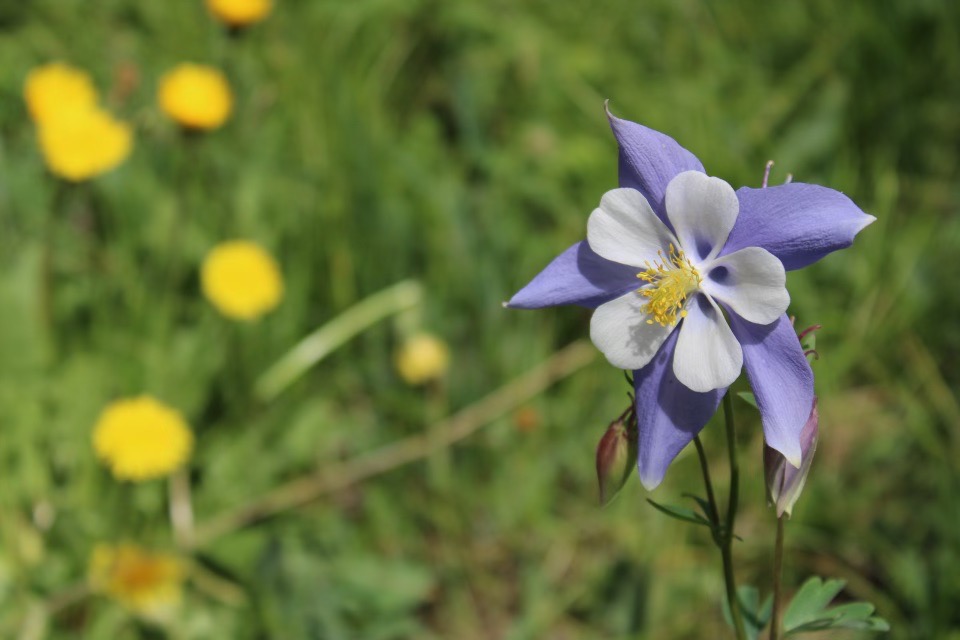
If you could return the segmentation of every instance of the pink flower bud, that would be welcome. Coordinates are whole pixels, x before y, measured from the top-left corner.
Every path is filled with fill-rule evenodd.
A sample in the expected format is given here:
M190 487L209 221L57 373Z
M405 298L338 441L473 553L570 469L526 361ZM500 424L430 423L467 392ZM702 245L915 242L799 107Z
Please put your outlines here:
M596 454L596 463L601 505L607 505L624 485L629 478L637 462L637 448L636 419L632 408L611 423L598 444Z
M801 432L801 464L799 468L794 467L776 450L764 444L764 464L769 504L775 505L778 518L785 514L790 517L794 505L800 496L812 463L818 439L819 425L817 406L817 398L815 397L809 418Z

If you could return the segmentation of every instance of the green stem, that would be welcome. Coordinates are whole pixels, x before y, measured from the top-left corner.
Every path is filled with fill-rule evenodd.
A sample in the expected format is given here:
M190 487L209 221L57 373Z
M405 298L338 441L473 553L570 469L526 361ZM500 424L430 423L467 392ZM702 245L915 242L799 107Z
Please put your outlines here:
M736 634L737 640L746 640L746 635L738 598L732 559L732 543L734 535L734 524L738 505L739 479L739 471L736 453L735 428L731 396L729 392L723 397L723 402L727 436L730 472L730 484L726 520L721 539L721 549L727 598Z
M733 532L739 497L739 470L736 451L735 424L731 396L728 392L723 399L724 414L725 418L730 471L730 482L728 508L726 515L726 533L725 537L729 542L733 537Z
M770 633L770 640L780 640L781 632L782 578L784 535L784 524L785 518L782 516L777 519L777 528L775 545L773 575L773 606Z
M697 450L709 505L712 511L707 515L713 525L714 539L719 545L720 539L716 534L718 530L717 526L719 523L719 511L714 492L710 476L707 460L703 446L699 436L694 436L694 443Z

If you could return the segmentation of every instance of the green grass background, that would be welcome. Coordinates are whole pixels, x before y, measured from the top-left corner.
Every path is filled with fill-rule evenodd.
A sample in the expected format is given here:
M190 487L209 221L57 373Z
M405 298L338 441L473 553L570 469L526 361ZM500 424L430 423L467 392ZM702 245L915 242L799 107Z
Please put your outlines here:
M198 439L190 470L199 522L294 478L424 430L433 418L463 408L586 334L590 314L585 310L505 311L499 305L561 250L584 236L586 215L616 182L616 148L601 107L670 134L698 155L709 172L737 185L758 185L766 160L775 159L773 182L792 176L841 190L878 219L851 248L788 278L798 325L823 324L816 367L822 438L809 485L787 530L789 590L813 573L848 580L843 598L871 600L894 626L890 638L960 638L960 367L960 180L960 5L949 0L767 2L486 0L280 0L269 20L234 38L209 18L200 1L36 0L0 3L0 620L3 638L457 638L722 638L720 563L705 530L668 520L650 508L636 480L605 510L596 505L593 447L626 398L622 374L599 361L524 405L537 424L522 429L508 416L429 460L398 468L206 545L196 558L217 584L190 583L182 612L167 629L143 623L97 595L63 600L84 579L89 552L97 542L127 540L172 549L165 482L118 485L94 459L89 434L100 409L114 397L149 392L186 413ZM46 174L20 93L28 69L55 59L89 69L114 112L136 124L136 151L121 168L88 184L63 190ZM422 281L427 296L413 321L450 342L453 366L441 387L408 389L391 366L400 330L385 321L338 350L270 404L253 400L249 383L302 337L366 296L406 277ZM288 285L283 306L256 324L238 326L218 316L199 294L198 265L211 245L234 236L254 239L277 255ZM186 143L155 106L159 74L183 60L216 64L227 73L237 95L236 114L222 130ZM741 579L768 591L774 519L763 500L759 418L739 402L743 505L735 550ZM684 454L652 497L671 503L699 487L696 459ZM719 482L725 484L722 430L712 423L703 434ZM139 80L129 96L115 91L122 68Z

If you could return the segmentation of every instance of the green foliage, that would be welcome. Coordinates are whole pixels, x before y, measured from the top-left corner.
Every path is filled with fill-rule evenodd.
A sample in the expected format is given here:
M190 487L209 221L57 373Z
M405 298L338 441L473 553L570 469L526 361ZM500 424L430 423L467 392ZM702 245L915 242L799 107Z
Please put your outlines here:
M878 219L852 247L788 278L797 325L824 324L817 337L822 438L807 489L788 530L787 578L828 571L847 580L850 598L874 601L896 638L947 638L960 630L960 522L957 510L960 408L960 300L949 284L960 268L957 105L960 100L960 5L949 0L799 3L678 1L579 3L538 0L391 0L278 2L270 19L236 36L208 17L201 2L38 0L0 3L0 535L0 637L131 638L715 638L723 589L704 531L642 509L644 490L634 481L604 510L596 508L592 447L624 401L621 375L600 361L458 445L224 534L197 550L181 613L165 627L139 620L108 599L81 593L92 547L123 540L174 550L165 482L121 486L93 457L89 433L103 405L120 396L149 392L183 412L197 435L189 476L198 528L286 483L322 472L407 436L427 433L436 420L485 396L587 332L588 311L506 312L499 304L560 251L583 237L586 215L616 182L616 152L601 106L674 136L699 156L710 173L737 185L758 185L766 160L776 159L772 183L792 177L840 189ZM90 70L111 111L136 126L135 153L119 170L67 190L46 175L20 94L29 68L56 58ZM236 325L217 315L199 293L198 264L215 243L235 236L256 240L278 257L287 284L283 305L257 323ZM373 324L306 370L269 403L256 398L252 385L299 342L372 294L409 278L423 284L424 298L409 317ZM161 73L185 59L223 67L236 92L236 112L224 128L203 137L184 138L154 105ZM741 406L741 541L734 548L742 581L767 584L772 527L765 504L756 413ZM442 384L417 390L402 385L391 364L404 323L429 329L451 344L453 368ZM700 487L695 455L680 457L655 497L662 502ZM713 463L723 465L721 431L709 424L702 436Z
M702 515L691 509L675 505L669 505L657 503L651 499L647 499L647 502L657 510L672 518L688 523L702 525L708 527L713 527L712 523Z
M772 594L761 602L758 588L751 585L741 585L737 590L737 597L743 616L745 631L749 640L756 640L761 637L761 634L769 623L772 616L773 608ZM732 620L729 607L724 599L723 613L727 624L732 627Z
M845 581L834 579L824 581L818 577L810 577L795 595L786 609L783 622L786 635L797 635L803 633L833 629L850 629L872 631L890 631L890 625L882 618L872 615L875 609L872 604L861 602L848 603L829 608L829 605L845 586Z
M756 399L752 392L740 392L736 395L746 402L755 409L759 408L758 407Z

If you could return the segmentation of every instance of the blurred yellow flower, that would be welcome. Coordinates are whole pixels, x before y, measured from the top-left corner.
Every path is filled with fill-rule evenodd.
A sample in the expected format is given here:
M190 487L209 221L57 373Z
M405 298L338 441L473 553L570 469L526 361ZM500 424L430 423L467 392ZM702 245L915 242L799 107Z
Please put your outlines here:
M217 18L228 25L234 27L242 27L262 20L271 12L273 0L207 0L206 4L210 12Z
M280 270L273 257L255 243L242 240L235 240L219 244L208 253L201 268L201 284L204 295L223 315L239 320L253 320L274 309L281 301L283 294L283 282Z
M93 589L114 599L136 613L151 618L162 618L170 614L180 602L186 568L178 558L170 554L151 552L132 544L107 545L102 544L95 547L90 557L88 575L89 583Z
M27 77L24 88L24 96L30 115L35 122L43 122L51 115L67 110L96 107L98 100L97 92L89 75L83 71L62 63L57 62L44 65L31 70Z
M187 459L193 447L193 435L181 414L175 410L146 395L134 398L117 400L106 407L101 414L93 431L93 445L97 454L119 480L141 481L167 475L181 466Z
M79 106L47 115L38 125L38 139L46 165L53 174L75 182L93 178L116 167L128 157L132 149L132 131L129 125L115 119L107 112L95 106Z
M226 121L232 111L233 99L230 87L223 73L212 67L184 62L171 70L161 78L159 88L159 103L162 111L185 128L207 130L219 127Z
M443 341L429 333L416 334L405 340L398 350L395 356L395 364L398 372L404 381L412 385L419 385L443 376L448 368L450 355L448 345Z

